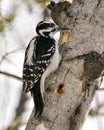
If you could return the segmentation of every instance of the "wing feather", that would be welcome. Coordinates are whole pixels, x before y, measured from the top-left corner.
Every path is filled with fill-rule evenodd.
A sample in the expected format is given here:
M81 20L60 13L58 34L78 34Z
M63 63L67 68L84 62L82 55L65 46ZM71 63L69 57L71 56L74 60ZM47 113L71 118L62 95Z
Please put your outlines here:
M42 75L48 66L49 66L51 58L53 55L55 51L55 44L53 44L50 46L44 49L46 50L42 52L42 50L40 53L36 54L36 49L38 50L40 49L38 45L37 47L36 37L32 39L29 44L26 50L24 63L23 72L23 88L25 92L27 92L31 90L35 85L35 82L36 84L38 80L39 81Z

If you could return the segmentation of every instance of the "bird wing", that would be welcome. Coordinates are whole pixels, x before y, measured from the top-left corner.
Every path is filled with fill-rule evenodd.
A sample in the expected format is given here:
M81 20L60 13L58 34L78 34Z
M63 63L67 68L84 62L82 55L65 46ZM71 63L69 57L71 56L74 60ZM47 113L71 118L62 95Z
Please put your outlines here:
M36 83L40 80L42 75L48 66L49 66L51 57L52 57L55 52L55 44L52 44L50 47L49 45L47 49L45 46L45 52L43 51L36 53L36 48L38 51L42 49L39 48L39 46L37 46L36 37L32 39L29 44L27 48L25 53L25 57L23 71L23 88L25 92L27 92L31 90L35 85L35 83ZM44 45L43 48L44 50Z

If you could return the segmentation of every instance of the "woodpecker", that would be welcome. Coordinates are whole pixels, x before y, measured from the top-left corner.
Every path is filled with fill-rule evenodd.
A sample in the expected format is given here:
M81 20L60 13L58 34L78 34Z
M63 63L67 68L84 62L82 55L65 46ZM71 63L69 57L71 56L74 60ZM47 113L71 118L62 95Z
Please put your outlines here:
M64 27L62 28L58 28L54 23L45 21L42 21L38 23L36 27L37 36L32 38L32 39L28 45L25 52L25 56L23 70L23 89L26 93L30 91L33 98L35 110L35 116L38 117L42 114L44 106L44 95L43 97L44 89L45 80L49 75L49 74L53 72L58 68L60 60L58 45L58 44L53 37L54 34L59 30L64 30L68 29Z

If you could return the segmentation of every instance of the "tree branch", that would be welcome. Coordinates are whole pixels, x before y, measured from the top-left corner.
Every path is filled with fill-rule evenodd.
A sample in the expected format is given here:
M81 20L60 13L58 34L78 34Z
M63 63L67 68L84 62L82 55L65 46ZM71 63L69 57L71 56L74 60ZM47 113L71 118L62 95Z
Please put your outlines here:
M63 52L61 53L62 57L70 59L66 61L62 59L61 64L56 72L49 77L46 81L46 86L47 88L51 86L51 92L46 92L45 90L44 97L44 102L45 106L43 114L41 119L33 118L34 112L32 113L26 128L26 130L33 130L31 129L38 130L39 126L43 126L45 130L49 129L50 130L79 130L81 129L86 118L89 112L89 108L90 106L96 91L100 85L101 81L100 79L102 71L104 70L104 56L102 52L104 51L104 32L102 28L104 26L104 22L103 21L104 15L102 15L102 9L104 12L104 1L100 1L103 3L101 9L96 10L97 15L95 13L95 8L98 3L97 1L87 0L74 0L71 6L67 1L62 2L54 3L51 2L51 6L50 6L52 18L53 18L54 22L60 26L66 26L70 27L71 30L73 35L73 40L69 42L63 46ZM65 94L63 96L55 94L54 90L60 86L64 85L65 90ZM94 13L96 16L90 22L90 19L93 15ZM70 48L72 49L67 49Z
M18 80L22 81L22 78L18 76L11 74L6 72L0 71L0 74L2 74L6 76L8 76L12 78L14 78Z

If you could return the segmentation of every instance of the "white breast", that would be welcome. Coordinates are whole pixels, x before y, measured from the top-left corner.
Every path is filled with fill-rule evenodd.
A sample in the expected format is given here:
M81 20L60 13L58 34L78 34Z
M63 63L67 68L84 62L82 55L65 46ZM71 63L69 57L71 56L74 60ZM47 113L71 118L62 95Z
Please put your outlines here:
M55 44L56 49L54 54L53 57L52 57L49 65L44 73L41 78L40 89L41 87L41 93L44 100L43 94L44 92L44 86L45 80L50 74L51 73L55 71L58 67L59 66L60 58L58 46L58 43Z

